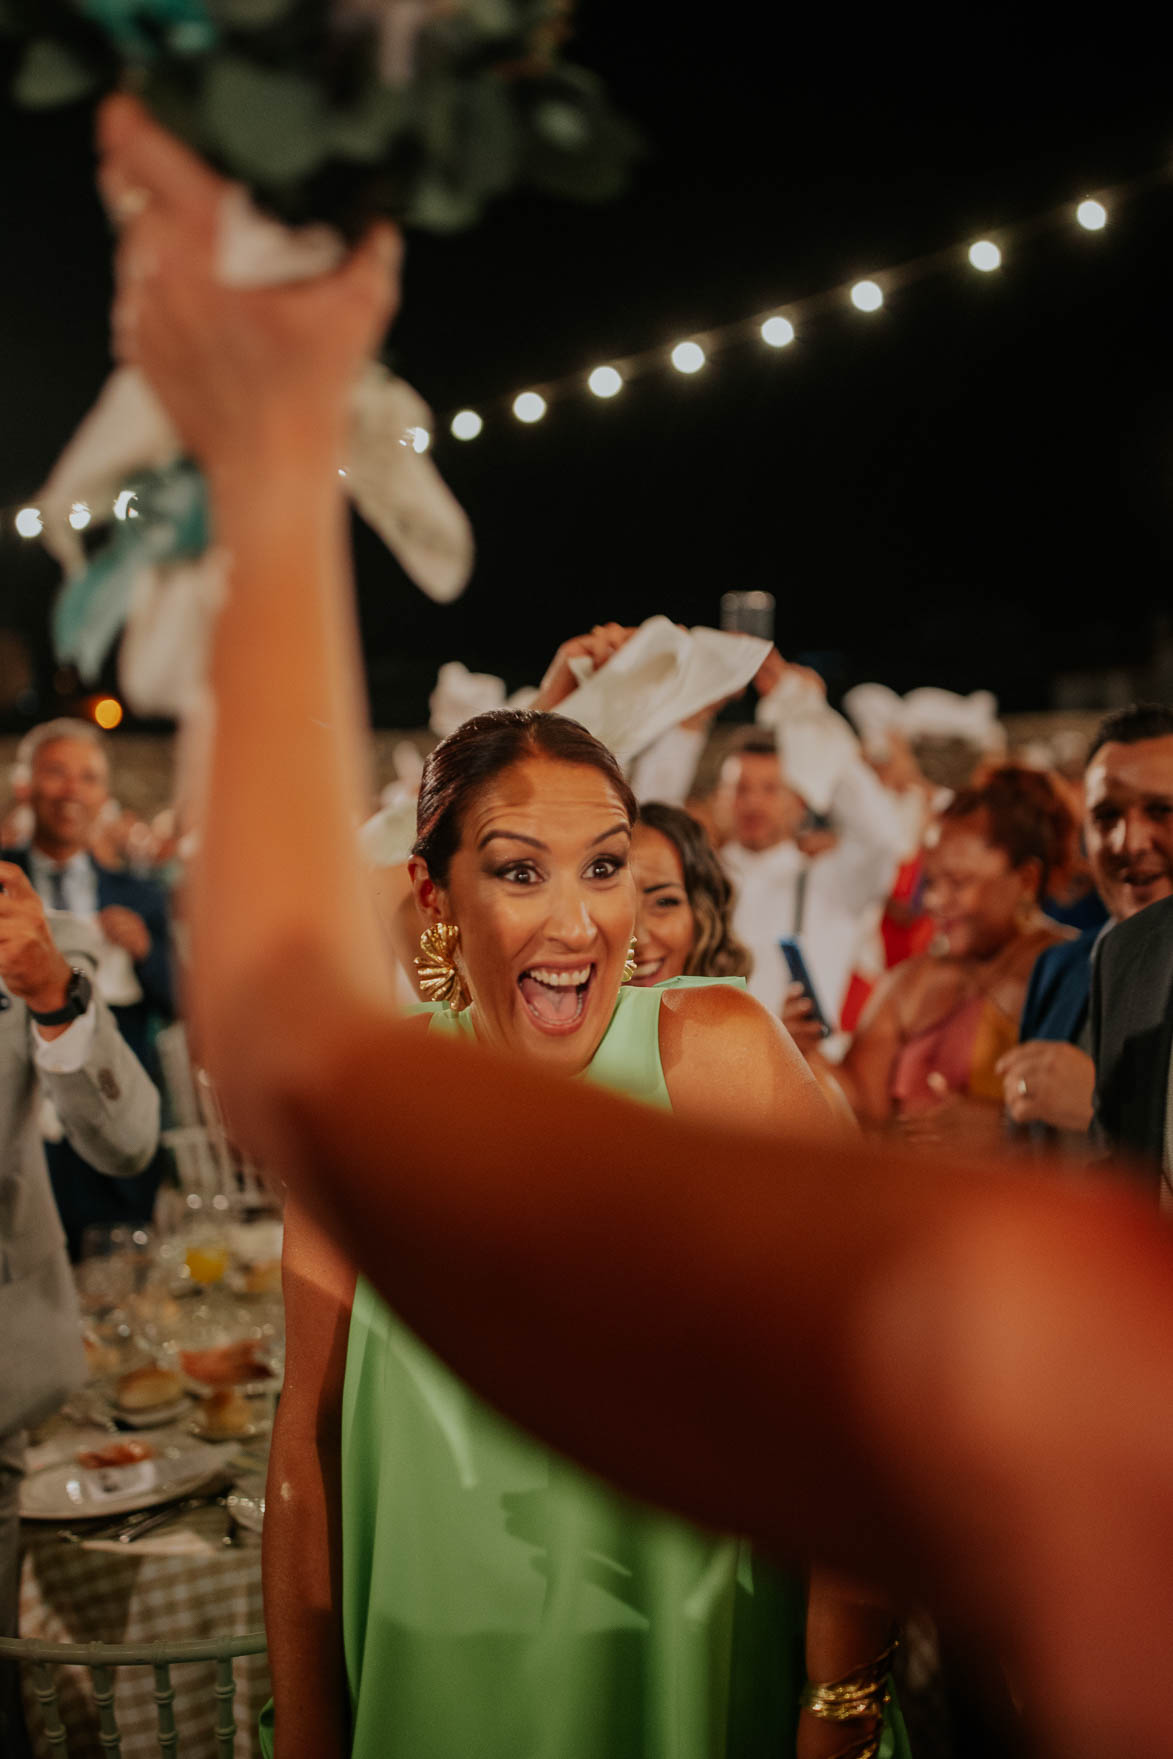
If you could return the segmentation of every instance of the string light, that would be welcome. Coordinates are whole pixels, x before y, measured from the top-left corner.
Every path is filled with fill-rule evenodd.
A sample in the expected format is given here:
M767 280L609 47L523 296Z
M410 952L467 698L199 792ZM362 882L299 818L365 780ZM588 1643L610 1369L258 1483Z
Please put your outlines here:
M526 424L532 424L541 420L547 411L546 401L539 393L531 391L519 394L515 399L512 408L516 418Z
M623 379L617 370L610 366L600 366L592 371L588 379L588 387L595 396L601 399L608 399L615 396L623 387Z
M853 284L850 293L851 302L860 312L870 313L880 309L884 302L883 291L875 280L866 279Z
M92 712L94 721L105 730L111 730L119 725L125 716L121 703L114 697L100 697L93 705Z
M677 371L686 375L691 375L701 370L706 363L705 350L695 341L686 341L678 344L672 350L671 361Z
M873 313L885 304L885 289L903 288L956 267L961 250L974 270L988 274L1001 266L1006 242L1033 237L1045 229L1076 224L1085 231L1101 231L1109 221L1109 204L1169 184L1173 168L1162 165L1140 177L1101 192L1101 198L1086 197L1073 207L1070 202L998 230L1001 244L987 238L934 251L885 269L880 280L863 279L848 289L851 304L860 312ZM679 342L669 353L673 368L684 375L694 375L707 365L708 350L744 343L754 338L777 350L791 344L807 315L819 315L841 304L844 290L840 287L785 301L788 315L766 311L705 330L705 347L695 340ZM616 396L625 385L642 375L664 368L664 355L660 345L626 354L621 372L614 366L596 367L584 381L592 394L604 399ZM463 407L446 420L449 433L459 441L473 440L483 432L485 423L478 412ZM529 425L541 421L548 411L547 397L530 390L513 399L512 412L517 419ZM40 509L25 505L5 509L22 539L40 536L44 526ZM118 521L139 517L133 490L123 490L112 505ZM433 435L424 427L406 430L402 441L421 454L429 448ZM552 394L583 387L583 380L577 371L545 387ZM70 524L79 531L92 521L90 509L77 502L69 514Z
M762 340L775 349L789 345L795 338L794 325L786 317L774 316L762 323L760 333Z
M971 244L968 253L968 260L975 269L984 273L992 272L1000 267L1002 262L1002 253L998 245L992 241L983 239Z

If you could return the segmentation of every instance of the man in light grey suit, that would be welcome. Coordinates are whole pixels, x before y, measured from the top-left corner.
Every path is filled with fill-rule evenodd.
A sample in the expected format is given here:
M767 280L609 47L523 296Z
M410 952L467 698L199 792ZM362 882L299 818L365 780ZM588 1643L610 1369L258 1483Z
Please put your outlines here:
M21 868L0 861L0 1635L16 1634L19 1564L19 1488L23 1473L24 1429L51 1413L83 1381L85 1370L76 1300L61 1227L48 1179L39 1125L41 1094L48 1093L66 1136L93 1166L116 1178L139 1174L156 1149L159 1120L158 1094L103 1002L93 993L89 955L70 945L70 919L61 918L56 942L39 898ZM0 1665L0 1751L6 1758L24 1751L15 1668Z

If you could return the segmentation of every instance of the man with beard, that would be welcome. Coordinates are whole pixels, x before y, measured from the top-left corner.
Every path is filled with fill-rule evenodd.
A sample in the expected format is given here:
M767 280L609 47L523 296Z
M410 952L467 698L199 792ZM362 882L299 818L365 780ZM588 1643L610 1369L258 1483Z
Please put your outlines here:
M1128 924L1146 913L1126 934L1093 929L1044 953L1035 965L1022 1018L1021 1042L1000 1061L1006 1106L1015 1123L1048 1126L1065 1134L1084 1135L1093 1121L1093 1091L1104 1082L1097 1072L1103 1055L1115 1069L1108 1083L1105 1128L1108 1139L1159 1158L1164 1114L1165 1064L1155 1091L1125 1095L1119 1091L1121 1036L1134 1037L1140 997L1120 993L1118 971L1148 968L1160 944L1166 909L1148 917L1148 907L1173 895L1173 708L1139 703L1106 717L1097 731L1086 768L1084 842L1096 886L1114 925ZM1090 1006L1095 965L1112 990ZM1147 1115L1148 1102L1160 1098L1160 1117ZM1139 991L1148 993L1154 977L1146 975ZM1169 980L1161 992L1161 1008L1169 995ZM1106 1020L1108 1037L1096 1040Z

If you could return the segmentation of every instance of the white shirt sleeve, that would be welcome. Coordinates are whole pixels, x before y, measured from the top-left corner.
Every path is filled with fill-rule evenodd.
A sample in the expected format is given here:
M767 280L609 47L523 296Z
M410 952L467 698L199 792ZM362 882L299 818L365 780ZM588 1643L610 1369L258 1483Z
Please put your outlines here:
M45 1040L34 1021L33 1028L34 1060L39 1068L49 1073L60 1074L76 1073L84 1067L91 1057L97 1018L96 1008L92 1000L86 1011L53 1040Z

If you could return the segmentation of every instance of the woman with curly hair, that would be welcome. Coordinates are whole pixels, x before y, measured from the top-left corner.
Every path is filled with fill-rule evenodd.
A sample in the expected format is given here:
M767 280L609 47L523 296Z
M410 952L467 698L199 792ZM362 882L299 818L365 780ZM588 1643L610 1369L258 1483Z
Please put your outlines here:
M751 955L731 931L732 889L702 826L683 809L658 802L641 803L632 845L631 863L637 891L635 973L633 983L645 987L682 976L747 977L752 966Z
M925 1142L961 1137L993 1144L1001 1138L1003 1097L997 1062L1015 1044L1030 971L1041 952L1069 933L1044 915L1040 903L1072 857L1076 824L1065 801L1046 773L1009 764L995 768L958 793L930 824L925 839L925 907L937 930L928 951L899 965L877 986L844 1062L833 1072L865 1126L891 1127ZM817 1067L820 1053L807 1047L808 1060Z

